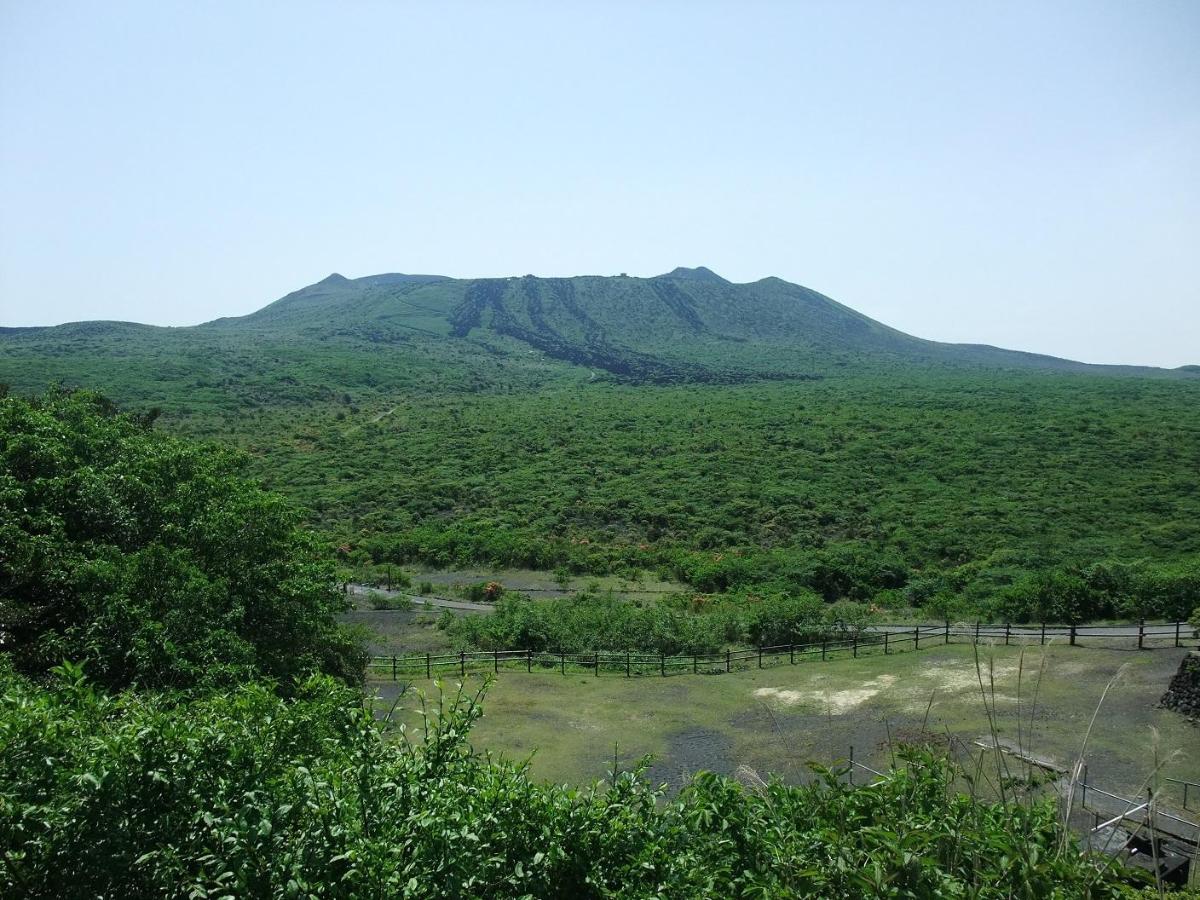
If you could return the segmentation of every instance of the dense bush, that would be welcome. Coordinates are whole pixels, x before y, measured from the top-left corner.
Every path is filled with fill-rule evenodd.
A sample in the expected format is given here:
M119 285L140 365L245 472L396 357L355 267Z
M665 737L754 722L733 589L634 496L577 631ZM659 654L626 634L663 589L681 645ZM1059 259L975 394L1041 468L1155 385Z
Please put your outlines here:
M0 894L38 898L147 897L535 897L590 898L861 897L1096 898L1120 896L1114 872L1100 870L1062 837L1053 803L989 804L955 793L953 766L929 753L909 752L906 768L869 787L848 788L831 773L802 788L774 783L750 790L727 778L701 774L672 801L661 796L635 771L579 791L533 783L524 767L474 756L466 741L479 704L461 694L431 715L413 741L384 739L360 696L325 679L308 680L288 699L257 683L173 705L158 696L97 694L73 668L47 689L0 672Z
M578 596L551 601L535 601L513 594L500 598L492 615L447 617L445 623L454 639L461 645L483 649L523 649L569 653L638 650L669 654L694 654L715 653L740 635L740 622L724 609L704 614L695 614L666 603L642 607L611 596L586 592Z
M712 654L731 644L778 645L814 641L833 631L857 631L875 617L862 605L847 600L829 605L812 593L767 592L763 594L678 597L645 607L605 594L587 591L575 596L548 601L535 601L513 593L500 600L491 616L445 616L443 625L461 646L487 650L521 649L571 653L631 650L667 654Z
M325 671L351 680L361 673L364 660L358 643L333 618L346 604L331 567L314 538L299 528L297 514L282 498L265 492L237 473L241 463L229 452L186 443L154 431L146 419L118 414L111 404L95 394L57 392L32 401L0 396L0 645L21 672L40 673L64 660L86 661L90 676L107 685L185 686L208 680L227 681L257 672L287 681L300 672Z
M320 523L383 562L424 562L451 567L485 564L617 574L639 569L678 577L699 591L755 590L780 579L823 596L870 602L881 592L939 579L977 611L1023 574L1117 559L1170 565L1200 553L1200 384L1107 377L1030 377L989 373L910 376L830 378L821 383L627 388L597 384L463 396L446 392L381 398L378 409L398 412L354 430L335 426L319 406L301 420L291 410L246 418L193 416L186 424L264 448L260 470L274 483L320 509Z
M1010 586L998 592L992 607L994 616L1016 622L1085 622L1090 620L1117 618L1127 619L1158 618L1176 621L1184 619L1200 601L1200 559L1192 558L1168 565L1130 564L1103 562L1084 568L1057 569L1025 574Z
M388 593L372 590L367 592L366 599L374 610L386 610L409 611L413 609L413 599L406 594Z
M759 590L779 580L827 598L872 602L884 592L959 596L965 616L988 612L1001 592L1031 574L1112 559L1172 566L1200 554L1200 379L934 371L925 368L838 374L818 382L664 386L587 383L552 368L435 342L427 356L398 355L369 339L342 334L328 341L269 340L265 333L208 332L202 347L186 334L61 331L7 336L0 377L28 389L54 378L107 387L137 409L162 404L168 428L250 448L249 466L311 511L312 522L349 548L346 562L378 575L385 564L420 562L451 568L480 565L623 575L640 570L678 577L699 591Z
M785 594L769 594L763 598L754 597L746 606L743 614L745 639L756 646L771 646L794 643L804 643L823 633L828 622L826 604L814 594L789 595Z

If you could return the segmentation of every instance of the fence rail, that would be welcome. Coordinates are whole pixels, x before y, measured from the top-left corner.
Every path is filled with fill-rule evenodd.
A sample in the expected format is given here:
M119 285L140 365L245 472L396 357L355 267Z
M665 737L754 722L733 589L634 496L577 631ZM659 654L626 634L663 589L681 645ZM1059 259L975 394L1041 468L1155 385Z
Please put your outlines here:
M457 653L406 654L371 657L370 672L393 680L487 671L560 672L625 675L656 675L711 674L833 658L854 658L868 654L888 654L959 642L955 639L967 638L969 643L1047 643L1065 638L1071 646L1088 646L1079 642L1099 639L1136 644L1138 649L1151 649L1155 646L1184 646L1183 641L1193 635L1193 628L1184 621L1133 626L1069 626L955 625L951 624L902 626L883 625L859 632L833 632L818 641L699 654L653 654L629 651L619 652L560 653L530 650L461 651Z
M1200 823L1163 808L1165 792L1148 787L1144 800L1135 800L1104 789L1089 781L1087 764L1082 766L1081 776L1076 783L1078 791L1072 794L1063 790L1070 777L1066 769L1049 761L1026 755L997 743L990 744L975 740L974 745L986 751L998 752L1016 759L1027 765L1045 770L1053 774L1053 783L1061 808L1069 797L1072 801L1072 808L1066 811L1069 818L1076 809L1084 816L1083 822L1076 821L1076 828L1083 828L1085 834L1093 835L1113 826L1121 826L1145 829L1157 838L1166 838L1183 844L1193 857L1200 842ZM850 745L848 757L844 762L846 779L853 786L856 782L855 773L860 770L877 779L888 778L888 772L878 770L856 759L855 745ZM1163 778L1162 781L1187 786L1200 787L1198 783L1174 778ZM1185 793L1183 811L1187 810ZM951 737L950 747L956 742ZM1090 824L1082 825L1090 818Z

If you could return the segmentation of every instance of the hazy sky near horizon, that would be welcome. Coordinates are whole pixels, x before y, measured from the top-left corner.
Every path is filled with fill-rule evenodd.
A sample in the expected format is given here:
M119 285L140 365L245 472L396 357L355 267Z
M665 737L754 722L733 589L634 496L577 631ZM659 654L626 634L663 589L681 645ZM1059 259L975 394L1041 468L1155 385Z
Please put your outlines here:
M679 266L705 265L735 282L775 275L813 288L894 327L932 339L988 343L1096 362L1200 365L1200 2L1052 2L587 3L23 2L0 0L0 326L115 318L173 325L243 314L334 271L352 277L390 271L455 275L657 274Z

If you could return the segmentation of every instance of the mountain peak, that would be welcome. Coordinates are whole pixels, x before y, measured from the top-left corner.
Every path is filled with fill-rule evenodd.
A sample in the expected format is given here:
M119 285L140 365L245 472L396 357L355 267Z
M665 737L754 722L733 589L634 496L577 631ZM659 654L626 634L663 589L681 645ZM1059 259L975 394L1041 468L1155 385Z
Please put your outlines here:
M728 284L727 280L718 275L706 267L702 266L694 268L678 267L664 275L658 277L664 277L721 283Z
M338 273L334 272L313 286L341 286L351 284L351 280Z

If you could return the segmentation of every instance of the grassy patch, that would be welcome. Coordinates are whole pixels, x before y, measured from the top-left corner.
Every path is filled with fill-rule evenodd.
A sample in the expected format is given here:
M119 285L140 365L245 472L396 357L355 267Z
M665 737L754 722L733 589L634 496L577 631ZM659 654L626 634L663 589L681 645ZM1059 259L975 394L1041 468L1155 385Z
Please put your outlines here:
M580 783L604 776L615 756L624 767L643 754L655 755L654 777L675 783L701 768L730 774L741 765L794 780L804 777L809 759L825 763L846 757L852 744L858 760L877 766L888 764L888 738L916 740L925 732L951 733L970 743L990 733L971 647L952 645L908 653L777 666L713 676L643 677L501 673L489 692L484 717L471 736L476 747L518 758L533 755L533 773L551 781ZM1200 781L1197 729L1177 715L1153 708L1184 652L1168 649L1144 652L1048 646L1031 735L1029 728L1032 698L1043 651L1038 646L1026 649L1021 674L1022 743L1038 754L1069 765L1106 682L1124 665L1128 668L1102 708L1087 756L1092 780L1111 789L1134 790L1151 769L1150 728L1158 729L1163 752L1183 751L1162 773ZM995 707L1001 737L1016 743L1019 647L980 648L987 702ZM396 694L390 681L375 684L385 697ZM412 686L429 691L430 683L418 680Z

